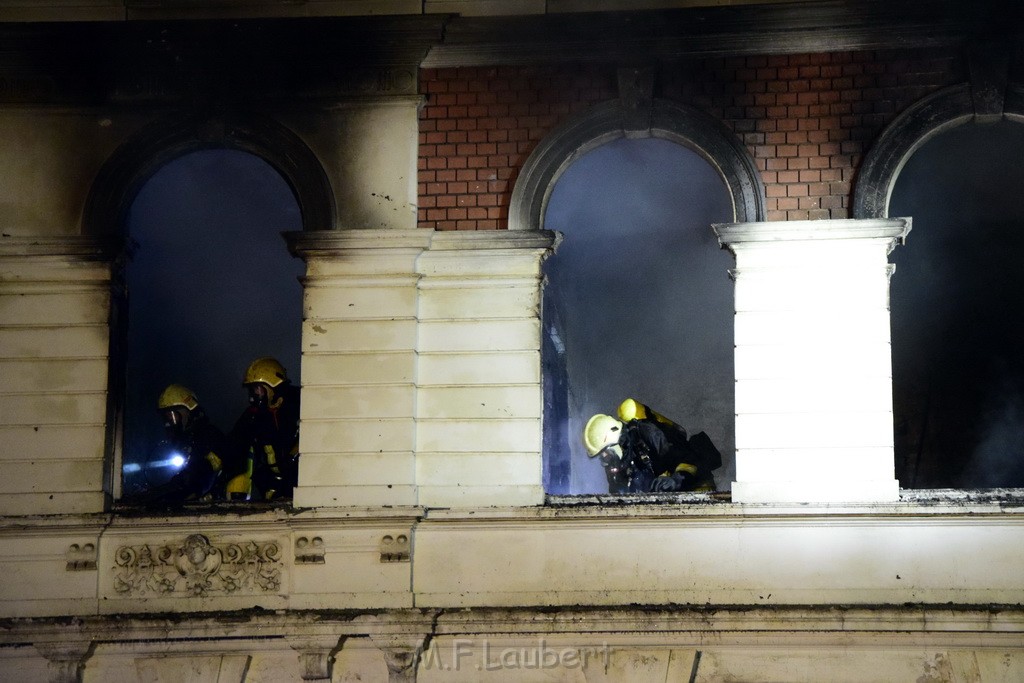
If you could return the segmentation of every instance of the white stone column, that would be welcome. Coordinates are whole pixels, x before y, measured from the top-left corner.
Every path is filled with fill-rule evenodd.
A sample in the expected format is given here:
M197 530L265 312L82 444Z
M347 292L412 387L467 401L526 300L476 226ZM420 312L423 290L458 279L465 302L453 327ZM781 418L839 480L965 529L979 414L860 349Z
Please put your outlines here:
M0 515L100 512L104 507L105 454L110 310L110 272L109 251L102 240L74 236L60 237L0 237L0 385Z
M414 456L417 316L416 259L429 244L431 231L387 229L310 232L289 234L292 250L308 263L304 286L304 319L302 335L300 469L293 503L298 507L412 505L416 503Z
M736 475L731 494L735 502L860 502L899 500L899 483L894 477L892 386L888 285L893 268L886 257L910 230L910 219L874 219L725 224L714 226L720 242L736 256L735 283Z
M541 445L540 308L541 264L552 243L553 235L539 231L435 232L430 247L419 259L419 319L417 399L416 476L420 505L443 507L467 507L501 505L535 505L543 502Z

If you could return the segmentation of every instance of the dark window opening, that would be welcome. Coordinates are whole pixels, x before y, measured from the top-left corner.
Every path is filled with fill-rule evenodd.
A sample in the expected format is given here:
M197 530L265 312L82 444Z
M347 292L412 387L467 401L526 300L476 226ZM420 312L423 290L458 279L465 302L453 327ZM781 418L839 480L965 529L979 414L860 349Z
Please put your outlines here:
M715 474L718 489L727 489L734 473L733 288L727 272L734 265L730 254L720 249L710 224L734 220L731 200L725 183L709 163L689 148L661 139L618 139L581 156L558 179L547 206L544 227L564 234L561 245L545 265L542 359L544 374L544 432L545 488L549 494L608 493L608 484L599 461L589 458L582 444L582 429L594 413L614 414L620 402L628 397L641 401L692 432L706 431L723 455L723 465Z
M1024 230L1024 207L1019 200L1024 181L1024 126L1006 121L990 125L968 124L943 133L923 145L906 163L892 191L889 216L913 216L913 228L906 243L892 254L896 266L891 292L896 469L902 488L976 488L1024 486L1024 317L1020 297L1024 290Z
M161 483L174 474L174 465L153 450L163 435L163 424L156 408L157 397L168 384L179 383L195 391L212 423L227 433L246 405L246 393L241 384L246 367L255 357L274 356L284 365L293 384L299 385L302 291L298 278L304 273L302 262L289 254L280 233L302 229L299 207L289 186L271 166L253 154L232 150L208 150L187 154L165 165L147 181L133 201L125 229L130 246L124 276L127 287L127 326L122 360L125 365L122 448L122 494Z

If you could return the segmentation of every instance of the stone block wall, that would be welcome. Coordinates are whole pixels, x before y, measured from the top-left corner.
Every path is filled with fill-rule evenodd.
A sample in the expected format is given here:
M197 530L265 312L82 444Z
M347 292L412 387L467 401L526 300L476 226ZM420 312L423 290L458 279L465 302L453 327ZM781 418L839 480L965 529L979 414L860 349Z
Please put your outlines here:
M0 460L4 474L0 481L0 515L98 512L104 508L104 493L110 300L110 264L97 258L101 250L95 241L78 238L22 238L5 235L0 242L0 376L4 377L0 393Z

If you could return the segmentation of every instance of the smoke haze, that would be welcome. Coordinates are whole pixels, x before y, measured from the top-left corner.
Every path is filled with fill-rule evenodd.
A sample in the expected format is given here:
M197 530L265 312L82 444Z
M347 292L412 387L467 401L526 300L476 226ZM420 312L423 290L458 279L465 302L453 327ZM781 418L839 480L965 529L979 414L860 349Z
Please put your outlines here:
M303 263L289 254L280 232L302 229L298 205L285 181L265 162L249 153L227 150L193 152L164 166L143 186L133 203L127 224L128 237L135 243L127 266L128 304L127 377L125 415L125 463L146 461L151 448L162 436L162 422L156 411L157 396L170 383L181 383L195 391L213 423L228 431L247 403L240 381L250 360L267 354L279 358L296 384L299 379L302 290L297 278L304 273Z
M550 493L607 493L607 483L600 464L588 457L582 445L582 429L591 415L601 412L614 415L619 403L628 396L642 401L692 432L706 431L722 452L724 464L716 476L719 488L728 488L734 466L733 291L727 272L734 264L731 255L720 249L710 224L733 221L730 196L721 178L698 154L678 144L652 138L615 140L582 156L560 177L549 200L544 227L564 234L558 252L546 262L545 329L555 328L565 349L564 370L568 394L563 411L546 409L545 424L548 467L562 474L548 479ZM551 348L548 344L545 380L551 384Z

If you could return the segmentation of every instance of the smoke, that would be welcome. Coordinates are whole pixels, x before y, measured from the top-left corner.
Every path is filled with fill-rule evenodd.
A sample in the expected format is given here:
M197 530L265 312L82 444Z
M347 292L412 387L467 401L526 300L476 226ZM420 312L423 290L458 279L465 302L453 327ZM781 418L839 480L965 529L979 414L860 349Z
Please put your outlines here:
M607 483L599 463L588 458L581 441L584 424L595 412L614 414L619 403L627 397L637 398L680 424L691 433L706 431L722 452L726 465L716 473L720 489L732 481L734 431L733 314L732 284L726 272L734 265L730 254L720 250L710 224L732 220L730 197L722 180L700 156L687 148L660 139L616 140L581 157L559 178L548 205L544 227L564 233L559 251L546 262L545 328L555 327L565 348L564 369L568 385L565 415L547 405L545 427L550 467L568 467L568 482L548 491L579 493L607 492ZM545 382L554 381L547 359Z
M913 217L913 228L906 245L895 250L892 259L897 266L891 290L894 405L896 424L897 474L903 488L986 487L1024 486L1024 354L1020 353L1024 335L1024 271L1019 264L1024 255L1024 211L1019 200L1024 174L1019 160L1024 149L1024 125L1005 122L992 125L969 124L944 133L927 143L907 162L893 190L889 215Z
M298 383L300 350L302 262L290 256L280 232L302 229L299 208L287 184L269 165L253 155L228 149L190 153L164 166L144 185L133 202L126 229L136 246L126 272L129 293L124 463L143 463L163 431L156 409L157 396L170 383L182 383L196 392L212 421L226 431L245 407L246 396L240 382L250 360L263 355L275 355Z

